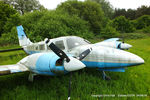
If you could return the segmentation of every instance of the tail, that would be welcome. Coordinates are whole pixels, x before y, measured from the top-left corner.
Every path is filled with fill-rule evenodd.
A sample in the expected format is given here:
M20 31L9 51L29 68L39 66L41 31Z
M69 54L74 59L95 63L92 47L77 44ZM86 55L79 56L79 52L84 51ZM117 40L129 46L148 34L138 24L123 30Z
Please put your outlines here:
M20 47L21 46L25 46L31 44L33 43L28 39L30 38L27 38L26 33L25 35L24 28L23 29L22 25L18 26L17 25L17 30L19 42Z

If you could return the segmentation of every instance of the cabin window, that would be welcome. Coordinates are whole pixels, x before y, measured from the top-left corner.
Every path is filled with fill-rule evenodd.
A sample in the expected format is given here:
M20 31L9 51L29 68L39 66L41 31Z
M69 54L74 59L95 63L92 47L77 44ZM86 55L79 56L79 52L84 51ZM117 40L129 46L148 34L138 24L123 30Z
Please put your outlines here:
M36 45L35 50L38 50L38 46L37 47Z
M62 50L66 49L65 48L63 41L62 39L61 41L57 41L56 40L55 45Z
M39 45L39 50L45 50L44 46L45 47L46 46L42 45Z

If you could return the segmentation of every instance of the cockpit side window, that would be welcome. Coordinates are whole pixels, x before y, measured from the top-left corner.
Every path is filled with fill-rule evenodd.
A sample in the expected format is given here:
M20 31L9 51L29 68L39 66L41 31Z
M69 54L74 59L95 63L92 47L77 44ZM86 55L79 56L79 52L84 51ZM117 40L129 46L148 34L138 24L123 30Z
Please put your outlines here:
M55 45L62 50L66 49L65 48L63 40L59 40L61 41L57 41L56 40Z
M77 37L70 37L72 38L67 38L67 43L68 49L71 49L78 46L90 44L88 42L81 38Z
M37 47L36 45L35 50L38 50L38 46Z

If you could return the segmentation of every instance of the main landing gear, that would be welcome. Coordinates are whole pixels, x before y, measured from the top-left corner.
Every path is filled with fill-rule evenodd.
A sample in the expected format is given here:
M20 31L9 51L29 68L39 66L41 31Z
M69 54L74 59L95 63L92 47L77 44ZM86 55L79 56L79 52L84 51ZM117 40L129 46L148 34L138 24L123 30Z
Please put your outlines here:
M110 80L112 79L108 76L106 74L103 70L102 72L102 76L104 80Z
M37 75L37 74L30 72L28 79L30 82L33 82L34 76Z

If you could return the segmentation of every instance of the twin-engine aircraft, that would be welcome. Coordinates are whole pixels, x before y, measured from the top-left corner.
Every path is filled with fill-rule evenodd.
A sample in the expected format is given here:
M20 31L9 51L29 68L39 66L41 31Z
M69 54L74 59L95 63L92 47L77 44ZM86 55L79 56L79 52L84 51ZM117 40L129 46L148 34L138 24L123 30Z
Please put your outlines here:
M121 49L128 49L132 46L123 42L119 41L118 42L119 38L114 38L103 41L98 43L92 44L88 41L82 38L75 36L68 36L51 39L46 39L43 41L36 43L32 43L26 35L22 26L18 26L17 29L20 47L21 45L23 49L29 55L21 60L16 64L12 65L1 65L0 68L0 75L2 75L20 72L28 71L30 72L29 77L29 81L33 81L34 76L37 75L52 75L50 76L66 74L70 72L79 70L85 68L85 67L90 68L99 68L97 69L103 72L103 79L109 79L111 78L107 76L104 71L125 72L125 68L132 66L139 65L144 63L144 60L140 57L136 55L123 50ZM68 100L70 100L70 93L71 77L70 80L69 85ZM9 51L11 50L4 50L0 52ZM20 50L18 49L10 49L13 50Z
M62 73L66 73L66 72L78 70L83 68L83 65L87 67L88 68L97 68L101 71L103 71L103 79L109 79L111 78L107 76L104 71L125 72L125 68L131 66L139 65L144 63L144 60L138 56L129 52L121 50L122 49L128 49L132 46L123 42L117 41L120 39L118 38L114 38L103 41L98 43L92 44L88 41L82 38L75 36L68 36L51 39L47 39L47 38L43 41L36 43L32 43L26 35L22 26L21 25L17 27L17 30L19 41L20 46L22 46L24 50L27 54L33 54L23 58L19 63L18 61L17 65L12 65L0 66L0 74L6 74L10 73L26 71L30 71L31 73L29 76L29 81L33 80L34 73L35 74L54 75ZM70 63L73 63L67 66L65 65L69 62L68 58L72 59ZM68 70L69 67L75 69L73 70ZM79 57L84 56L82 59Z

